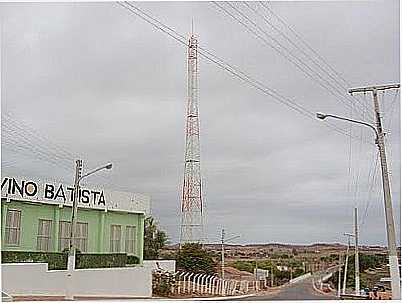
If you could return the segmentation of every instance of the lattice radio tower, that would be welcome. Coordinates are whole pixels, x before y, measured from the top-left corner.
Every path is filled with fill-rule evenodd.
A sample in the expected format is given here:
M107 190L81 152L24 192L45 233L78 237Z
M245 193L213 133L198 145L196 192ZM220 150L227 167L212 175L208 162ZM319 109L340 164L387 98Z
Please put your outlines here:
M203 212L202 191L200 163L200 128L199 119L198 96L198 63L197 38L191 33L188 46L188 68L187 96L186 127L185 158L184 175L184 179L182 191L181 214L180 245L191 242L195 242L202 243L204 234L203 227Z

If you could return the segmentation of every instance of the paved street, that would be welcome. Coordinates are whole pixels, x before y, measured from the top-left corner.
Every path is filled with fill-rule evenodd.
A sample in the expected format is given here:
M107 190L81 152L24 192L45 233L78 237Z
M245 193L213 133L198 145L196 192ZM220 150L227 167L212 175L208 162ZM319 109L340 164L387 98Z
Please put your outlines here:
M273 292L271 293L267 293L256 296L240 299L239 300L254 300L258 301L273 300L332 300L337 299L332 295L327 295L321 294L316 291L312 288L312 279L307 280L303 281Z

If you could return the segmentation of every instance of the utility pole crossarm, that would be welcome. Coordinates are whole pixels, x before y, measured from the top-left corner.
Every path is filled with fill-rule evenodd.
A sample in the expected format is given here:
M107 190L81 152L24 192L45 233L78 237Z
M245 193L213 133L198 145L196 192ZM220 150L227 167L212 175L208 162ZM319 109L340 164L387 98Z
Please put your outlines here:
M366 92L377 90L378 91L390 89L396 89L400 88L400 84L391 84L389 85L370 86L366 87L354 88L348 90L349 93Z

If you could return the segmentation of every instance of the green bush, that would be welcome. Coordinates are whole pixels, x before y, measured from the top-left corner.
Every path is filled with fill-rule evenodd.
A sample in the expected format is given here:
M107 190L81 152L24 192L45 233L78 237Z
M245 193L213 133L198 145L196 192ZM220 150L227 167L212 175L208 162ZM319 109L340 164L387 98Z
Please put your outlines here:
M66 269L67 265L67 261L68 253L40 252L33 252L11 251L2 251L2 263L48 263L48 270L59 270Z
M98 254L77 254L76 263L76 268L80 269L87 268L102 268L121 267L125 267L127 263L127 255L124 253L102 254L100 253Z
M139 264L139 258L137 256L129 255L128 254L126 264Z
M67 264L68 252L35 252L13 251L2 251L2 263L48 263L48 270L62 270L67 268ZM77 253L76 258L76 268L80 269L89 268L101 268L124 267L128 264L139 264L139 259L135 256L128 256L124 253L94 254L87 254Z
M372 287L374 285L368 285L367 277L364 271L368 269L383 266L387 263L387 258L385 254L377 254L373 255L361 253L359 253L359 259L360 281L360 285L362 289L368 286ZM354 288L355 283L354 270L355 266L354 261L355 256L350 254L348 262L347 282L347 288ZM333 275L332 280L335 286L337 283L338 275ZM343 277L342 279L343 282ZM343 272L342 275L343 276Z
M255 266L255 262L253 261L236 261L231 264L230 265L237 269L241 271L246 271L252 273L254 272Z
M167 297L170 295L175 284L175 279L174 274L167 272L153 272L152 277L152 291L153 295L155 295Z
M185 243L177 253L176 258L176 265L177 269L184 271L189 271L195 273L201 273L214 274L216 270L216 263L213 258L211 253L205 249L204 249L202 245L198 243Z

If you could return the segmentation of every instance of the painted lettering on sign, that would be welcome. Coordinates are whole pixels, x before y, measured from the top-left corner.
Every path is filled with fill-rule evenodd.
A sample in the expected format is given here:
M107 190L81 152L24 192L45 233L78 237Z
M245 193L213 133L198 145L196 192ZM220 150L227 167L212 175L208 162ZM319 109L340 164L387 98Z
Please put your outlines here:
M18 180L14 178L4 177L1 184L2 193L5 192L9 195L14 195L22 198L35 199L42 199L63 202L72 202L74 195L74 188L72 187L61 184L57 184L47 183L43 184L43 190L40 190L40 185L34 181L28 180ZM104 206L106 205L104 190L99 191L80 188L78 194L78 202L89 205Z
M31 181L27 181L23 180L19 183L18 181L13 178L6 178L8 177L4 178L1 185L1 187L2 191L4 187L7 186L7 193L10 194L15 195L19 195L22 197L35 197L38 192L38 186L35 182Z

